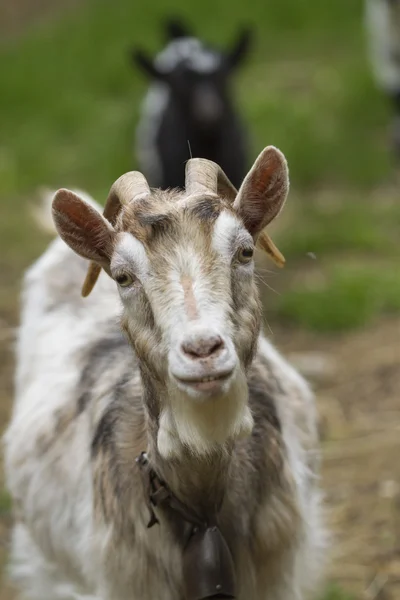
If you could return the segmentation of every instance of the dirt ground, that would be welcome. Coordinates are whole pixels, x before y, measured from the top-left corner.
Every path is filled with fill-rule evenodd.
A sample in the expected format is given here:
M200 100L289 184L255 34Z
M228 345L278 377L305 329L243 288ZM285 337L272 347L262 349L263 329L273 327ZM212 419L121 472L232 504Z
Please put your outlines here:
M400 318L381 322L370 328L333 338L303 333L275 331L274 339L282 351L309 376L317 393L320 418L320 431L323 444L323 487L325 491L327 514L332 530L332 555L329 570L330 576L356 595L359 600L398 600L400 596L400 466L399 461L400 439Z
M56 17L62 11L67 11L73 9L78 3L82 4L84 0L0 0L0 35L2 40L16 36L24 32L26 28L34 23L38 23L45 19Z

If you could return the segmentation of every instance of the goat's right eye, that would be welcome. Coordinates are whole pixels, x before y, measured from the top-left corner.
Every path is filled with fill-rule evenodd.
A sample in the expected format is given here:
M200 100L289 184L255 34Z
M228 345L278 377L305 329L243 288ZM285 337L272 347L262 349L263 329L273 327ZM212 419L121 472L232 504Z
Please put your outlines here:
M118 274L115 278L116 282L122 287L127 287L133 283L133 277L130 275L126 273L120 273L122 274Z

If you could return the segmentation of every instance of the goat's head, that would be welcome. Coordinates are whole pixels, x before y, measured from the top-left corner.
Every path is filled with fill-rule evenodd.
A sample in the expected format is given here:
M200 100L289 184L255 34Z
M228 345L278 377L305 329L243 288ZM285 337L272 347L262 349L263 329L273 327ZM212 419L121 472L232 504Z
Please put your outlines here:
M136 65L154 80L164 83L168 87L178 106L181 114L196 125L215 127L217 123L221 121L231 103L230 99L229 84L232 73L241 63L248 52L251 36L250 29L241 30L229 51L223 52L210 47L191 35L178 21L169 23L167 29L170 41L166 48L153 61L141 50L132 50L132 56Z
M123 303L123 325L140 360L143 371L161 404L156 409L166 428L176 426L180 439L191 445L196 427L202 430L203 445L197 440L196 448L205 450L209 443L222 441L251 431L252 419L247 404L246 372L253 358L259 333L261 314L258 292L253 275L254 267L253 254L256 243L260 241L280 260L276 249L262 230L280 212L288 191L288 173L286 160L279 150L270 145L260 154L238 193L215 162L194 158L186 164L186 191L151 191L143 175L137 172L126 173L112 186L103 216L72 192L62 189L56 193L53 203L53 215L59 235L76 253L92 261L82 295L90 292L102 267L115 280Z

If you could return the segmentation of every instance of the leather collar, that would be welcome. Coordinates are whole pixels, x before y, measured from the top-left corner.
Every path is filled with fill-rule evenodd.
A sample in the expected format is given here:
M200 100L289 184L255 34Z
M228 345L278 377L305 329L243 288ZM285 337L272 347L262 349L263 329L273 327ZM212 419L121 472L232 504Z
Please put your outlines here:
M235 575L233 559L229 548L217 525L209 523L203 520L190 508L173 495L165 482L161 480L150 464L147 454L143 451L136 460L141 472L146 501L150 514L148 529L160 523L155 513L156 507L167 521L174 521L183 539L183 575L185 600L235 599Z

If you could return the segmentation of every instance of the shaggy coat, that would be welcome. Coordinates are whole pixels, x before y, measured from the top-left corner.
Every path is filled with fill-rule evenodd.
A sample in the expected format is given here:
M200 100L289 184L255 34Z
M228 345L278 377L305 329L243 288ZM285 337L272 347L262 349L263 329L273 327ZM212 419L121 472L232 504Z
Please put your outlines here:
M112 261L102 265L113 278L103 273L89 298L81 298L80 289L88 264L60 239L56 239L25 275L22 297L22 313L17 350L16 397L11 421L5 436L6 480L14 501L15 521L12 544L12 576L27 598L38 600L182 600L182 537L161 513L158 525L148 530L149 511L136 457L146 449L155 470L180 500L206 516L220 506L217 523L233 555L237 580L237 600L304 600L319 580L325 539L320 517L315 401L306 382L278 353L260 331L261 309L248 250L256 222L257 206L245 218L250 187L265 185L280 200L267 221L278 212L287 192L286 171L282 156L269 149L259 159L234 204L217 194L198 193L203 184L188 186L186 192L139 194L138 198L123 207L113 225L103 225L113 242ZM216 317L222 337L238 359L229 393L213 392L212 400L172 383L174 336L198 326L205 313L208 332ZM88 258L99 260L98 248L105 243L94 201L61 190L52 204L57 226L64 239ZM90 256L87 248L92 242L91 218L98 224ZM125 274L140 255L135 279ZM113 279L119 282L120 299ZM80 223L78 211L86 211Z

